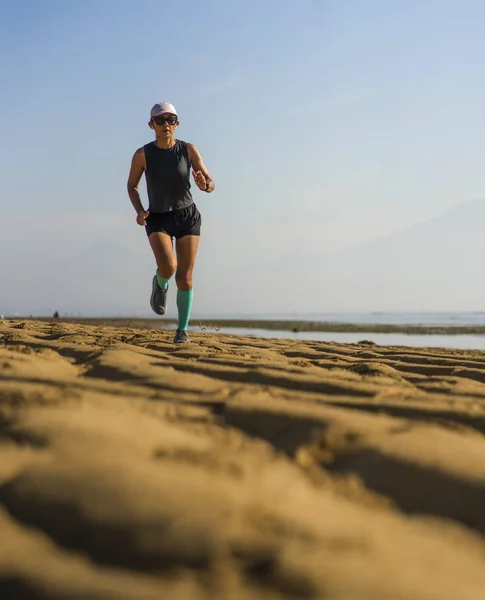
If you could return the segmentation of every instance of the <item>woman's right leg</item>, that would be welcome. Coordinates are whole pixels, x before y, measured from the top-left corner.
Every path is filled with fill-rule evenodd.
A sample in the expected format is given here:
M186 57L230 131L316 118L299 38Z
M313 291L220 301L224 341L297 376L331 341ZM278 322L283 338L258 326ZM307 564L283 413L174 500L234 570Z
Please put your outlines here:
M149 242L156 260L158 272L163 278L170 279L174 274L177 267L177 260L173 248L172 239L168 234L160 232L152 232L149 237Z
M177 262L175 254L173 250L172 239L168 234L160 232L154 232L149 235L149 242L155 257L157 265L157 272L152 281L152 292L150 302L153 311L157 314L161 315L165 314L167 301L168 281L176 271L177 266Z

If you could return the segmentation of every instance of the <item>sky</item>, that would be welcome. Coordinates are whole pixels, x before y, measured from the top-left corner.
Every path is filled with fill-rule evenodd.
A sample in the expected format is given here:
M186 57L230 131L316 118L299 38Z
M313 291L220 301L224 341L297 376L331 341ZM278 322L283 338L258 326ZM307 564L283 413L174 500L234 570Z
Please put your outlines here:
M485 198L482 161L485 154L484 3L479 0L287 0L176 2L163 4L149 0L87 0L75 3L62 0L0 0L0 313L79 313L149 314L148 297L154 264L143 228L138 226L125 187L133 151L153 139L147 123L151 106L159 100L174 103L181 117L177 136L197 146L215 182L217 191L210 195L194 190L194 199L203 217L201 244L194 274L194 314L278 314L373 309L372 293L362 306L350 281L336 281L341 293L330 301L319 265L328 255L348 250L433 218L472 199ZM423 298L422 309L444 308L430 287ZM405 310L410 307L391 298L379 308ZM461 310L466 305L457 296L447 308ZM139 186L146 204L144 179Z

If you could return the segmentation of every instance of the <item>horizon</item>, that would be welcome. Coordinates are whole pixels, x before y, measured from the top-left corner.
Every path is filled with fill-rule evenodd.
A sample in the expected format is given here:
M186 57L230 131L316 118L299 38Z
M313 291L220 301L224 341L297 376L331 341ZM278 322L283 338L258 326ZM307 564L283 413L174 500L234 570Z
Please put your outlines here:
M402 316L440 316L450 318L462 316L485 315L485 310L466 310L462 311L450 310L432 311L434 310L396 311L371 310L367 311L339 311L296 313L220 313L216 314L202 313L195 313L192 320L206 320L210 319L219 320L259 320L276 321L280 320L287 321L308 321L312 318L318 321L325 317L350 316ZM49 318L54 319L115 319L138 320L153 320L162 323L176 321L175 315L162 317L149 312L136 314L120 313L94 314L67 312L54 311L52 314L46 311L33 314L10 313L0 314L0 318L17 320L26 319L44 319ZM59 313L59 317L54 317L55 312Z

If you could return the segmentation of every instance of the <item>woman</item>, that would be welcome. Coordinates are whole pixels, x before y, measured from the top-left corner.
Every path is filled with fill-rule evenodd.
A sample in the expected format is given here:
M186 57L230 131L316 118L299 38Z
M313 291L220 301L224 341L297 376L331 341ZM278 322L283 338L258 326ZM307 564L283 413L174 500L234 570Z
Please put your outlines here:
M198 188L208 193L214 191L214 183L208 172L198 151L195 146L174 138L175 130L179 124L177 112L174 106L166 102L159 102L151 108L149 127L154 130L156 139L136 151L133 157L128 182L128 194L137 214L136 220L138 224L145 227L157 266L157 271L153 279L150 303L153 311L161 316L166 312L168 283L174 272L177 289L178 326L173 343L186 343L190 341L187 332L193 298L192 275L200 237L201 217L191 195L190 170ZM144 172L146 177L149 206L147 211L143 208L137 186ZM176 256L173 250L173 237L175 241Z

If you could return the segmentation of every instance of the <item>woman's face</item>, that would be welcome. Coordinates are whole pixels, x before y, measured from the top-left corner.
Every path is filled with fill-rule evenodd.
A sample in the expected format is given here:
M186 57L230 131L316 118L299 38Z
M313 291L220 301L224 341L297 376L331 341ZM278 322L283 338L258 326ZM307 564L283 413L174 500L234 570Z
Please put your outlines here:
M170 113L163 113L162 115L152 118L149 124L155 131L157 137L171 137L173 134L178 124L178 120L176 116Z

